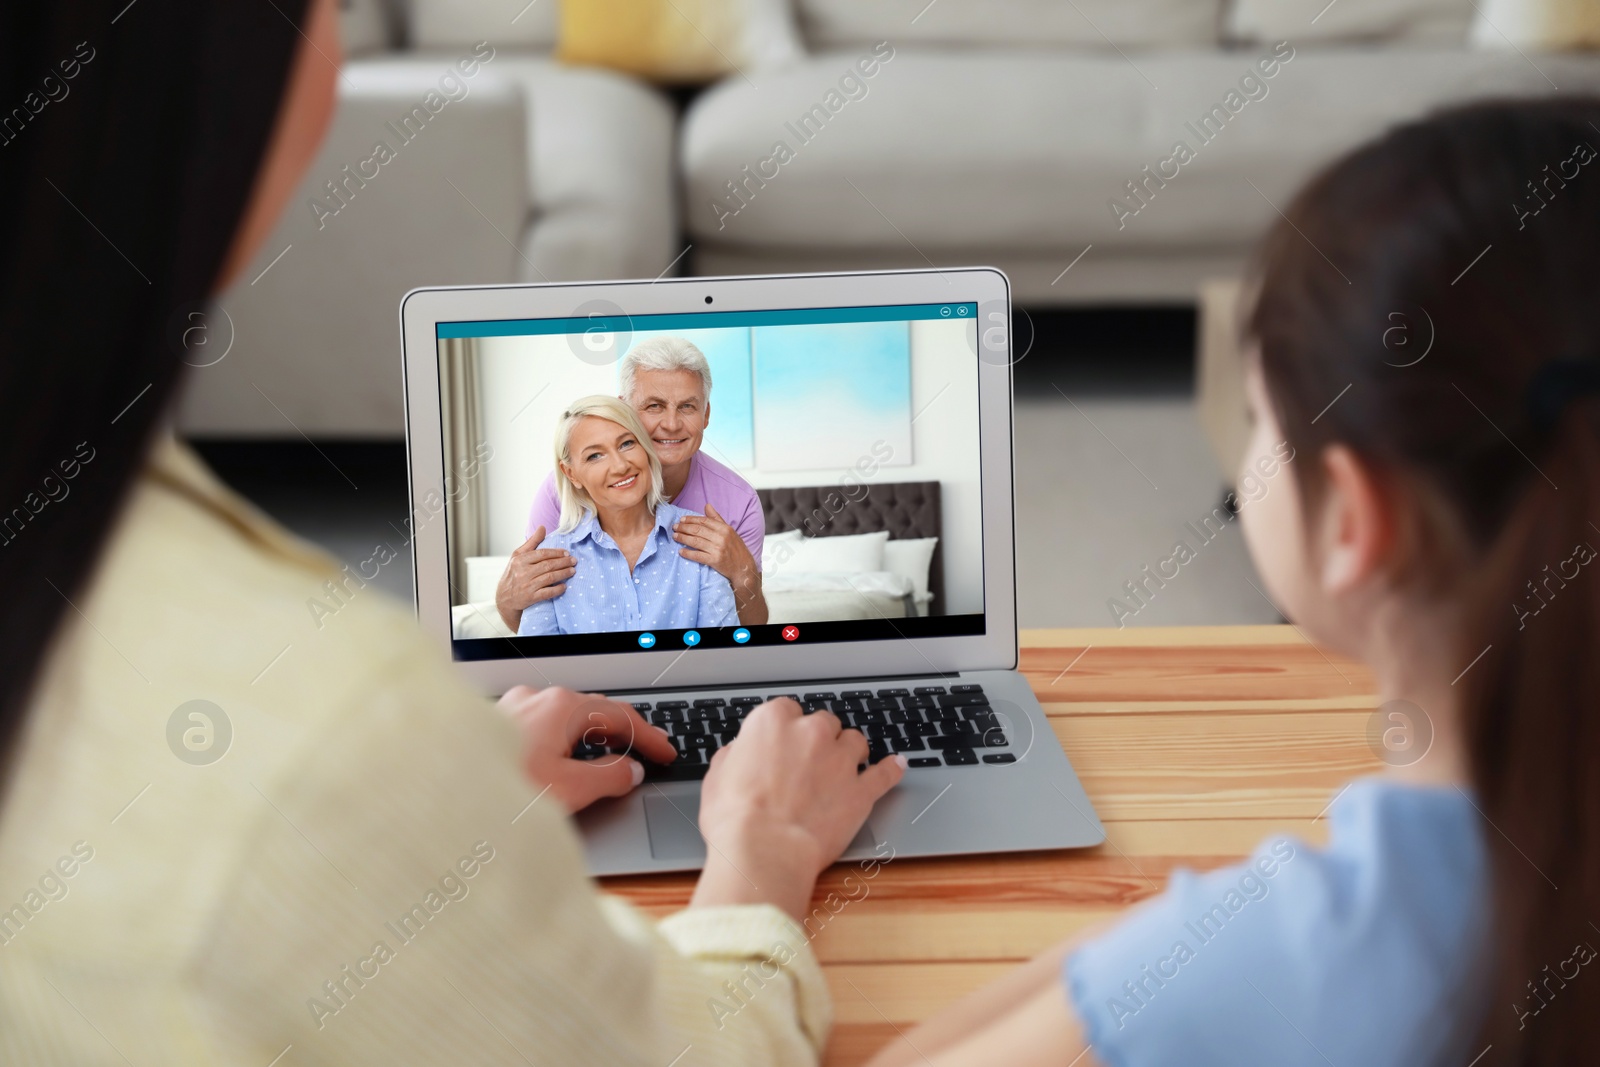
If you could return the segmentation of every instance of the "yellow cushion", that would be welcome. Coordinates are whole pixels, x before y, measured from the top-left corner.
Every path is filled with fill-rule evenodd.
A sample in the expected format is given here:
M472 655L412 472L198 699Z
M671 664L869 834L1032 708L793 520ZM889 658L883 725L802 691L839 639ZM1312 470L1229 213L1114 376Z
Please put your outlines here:
M1592 49L1600 48L1600 3L1595 0L1482 0L1472 34L1473 42L1480 47L1495 48L1515 47L1547 50Z
M742 0L562 0L558 57L572 63L605 66L658 82L680 84L706 82L738 70L745 56L746 9Z

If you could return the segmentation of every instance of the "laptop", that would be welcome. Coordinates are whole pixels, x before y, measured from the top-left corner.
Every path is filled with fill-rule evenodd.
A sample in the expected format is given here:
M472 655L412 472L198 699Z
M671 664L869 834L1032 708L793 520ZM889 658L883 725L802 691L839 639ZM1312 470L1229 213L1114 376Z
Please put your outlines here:
M1018 665L1009 282L998 269L961 269L417 289L401 302L416 604L421 625L449 645L462 673L487 694L556 684L628 702L671 735L680 758L655 767L629 796L599 802L577 816L591 873L605 875L699 869L707 851L696 825L700 785L714 751L731 743L754 705L791 695L808 714L826 711L867 735L871 761L901 752L910 762L902 783L879 801L843 859L946 855L1087 847L1104 841L1102 825ZM679 499L729 500L725 517L761 564L766 621L730 615L717 572L696 561L695 601L680 589L608 608L596 566L562 593L582 602L497 611L493 594L509 554L530 535L541 495L556 492L555 434L563 412L582 396L621 396L625 369L641 394L647 352L684 351L687 342L706 370L665 380L712 386L700 400L635 401L654 455L678 458ZM628 491L622 481L595 483L602 503ZM580 758L619 759L619 752L580 743Z

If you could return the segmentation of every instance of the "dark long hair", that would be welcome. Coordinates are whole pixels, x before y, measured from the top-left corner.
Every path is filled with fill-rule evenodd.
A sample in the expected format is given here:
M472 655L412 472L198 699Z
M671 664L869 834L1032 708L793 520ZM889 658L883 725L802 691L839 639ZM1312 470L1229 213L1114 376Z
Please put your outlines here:
M1562 976L1580 944L1600 945L1600 803L1600 567L1587 566L1600 544L1600 122L1600 100L1570 98L1468 105L1395 130L1334 164L1309 183L1265 241L1258 262L1259 295L1250 320L1270 401L1290 444L1304 456L1340 441L1364 456L1407 502L1404 581L1456 608L1462 725L1492 873L1491 943L1484 954L1485 1013L1461 1023L1468 1059L1493 1044L1483 1063L1564 1064L1590 1061L1600 1030L1600 975ZM1312 508L1320 490L1316 464L1297 466Z
M20 3L0 5L0 435L0 742L0 761L10 756L49 645L81 598L156 427L168 413L182 366L181 326L175 341L173 325L210 295L248 201L297 49L306 0L75 0L71 3Z

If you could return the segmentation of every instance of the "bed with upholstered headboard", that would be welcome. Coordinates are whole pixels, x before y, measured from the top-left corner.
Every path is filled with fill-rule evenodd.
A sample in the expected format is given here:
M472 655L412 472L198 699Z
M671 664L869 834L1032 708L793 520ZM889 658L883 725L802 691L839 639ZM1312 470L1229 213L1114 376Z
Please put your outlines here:
M797 531L805 538L849 537L887 531L890 560L885 569L894 574L917 572L904 614L943 614L945 609L940 482L924 481L757 489L769 538ZM870 617L875 614L897 614L887 603L896 595L890 574L877 581L863 575L846 583L847 599L859 610L865 594L879 602L874 610L834 617ZM804 580L804 576L790 572L778 576L792 581L782 582L770 574L766 580L773 621L783 621L783 602L787 586ZM764 564L769 570L780 553L769 547ZM828 585L819 574L813 585ZM916 546L916 552L897 551Z

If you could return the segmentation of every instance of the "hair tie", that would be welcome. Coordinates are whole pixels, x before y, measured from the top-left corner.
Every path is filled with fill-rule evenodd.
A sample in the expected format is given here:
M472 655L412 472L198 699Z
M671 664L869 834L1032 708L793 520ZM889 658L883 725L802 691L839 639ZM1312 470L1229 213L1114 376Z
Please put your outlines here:
M1560 420L1569 402L1576 398L1600 393L1600 360L1581 358L1561 358L1547 362L1532 377L1526 391L1527 415L1534 428L1542 432L1552 430Z

